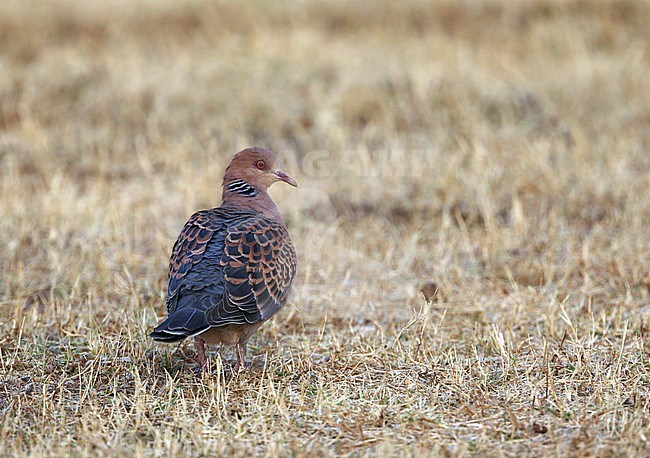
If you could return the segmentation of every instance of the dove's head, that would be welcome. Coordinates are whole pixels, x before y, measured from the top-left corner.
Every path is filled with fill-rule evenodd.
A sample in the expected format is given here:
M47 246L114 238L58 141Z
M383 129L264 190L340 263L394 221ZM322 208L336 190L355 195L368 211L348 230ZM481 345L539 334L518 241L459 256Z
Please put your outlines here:
M278 181L282 181L291 185L297 187L296 181L285 173L279 166L277 156L270 150L260 147L251 147L243 150L235 154L226 170L223 183L225 192L229 186L236 191L238 185L233 183L243 182L258 191L264 192L274 183ZM245 187L244 184L239 187Z

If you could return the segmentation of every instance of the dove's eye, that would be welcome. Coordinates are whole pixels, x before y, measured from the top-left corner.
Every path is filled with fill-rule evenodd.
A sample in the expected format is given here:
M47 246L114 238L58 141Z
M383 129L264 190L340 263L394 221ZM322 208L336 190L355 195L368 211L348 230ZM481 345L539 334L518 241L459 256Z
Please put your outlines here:
M265 169L266 168L266 164L265 161L261 160L256 162L256 167L261 170Z

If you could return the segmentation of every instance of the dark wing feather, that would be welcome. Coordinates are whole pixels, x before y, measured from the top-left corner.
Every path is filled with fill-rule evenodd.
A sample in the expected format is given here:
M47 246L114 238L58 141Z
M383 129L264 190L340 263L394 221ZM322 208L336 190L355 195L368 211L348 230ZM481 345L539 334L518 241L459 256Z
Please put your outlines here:
M215 218L213 212L203 210L192 215L181 231L174 245L170 260L168 276L167 307L168 313L172 313L175 309L178 302L177 297L179 290L184 283L185 278L192 268L202 260L208 244L216 232L223 228L224 222L222 218Z

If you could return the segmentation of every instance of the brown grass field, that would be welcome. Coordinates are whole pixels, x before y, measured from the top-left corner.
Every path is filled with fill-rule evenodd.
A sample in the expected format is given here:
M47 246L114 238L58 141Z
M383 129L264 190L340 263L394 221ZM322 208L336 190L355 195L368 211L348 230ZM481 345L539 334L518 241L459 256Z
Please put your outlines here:
M320 1L234 3L197 0L130 1L2 0L0 10L0 456L36 456L649 456L650 441L650 1L606 0ZM222 171L233 153L253 144L276 150L301 188L276 185L271 191L284 214L299 254L299 272L292 302L254 336L249 349L254 367L235 377L227 376L234 357L230 349L210 348L211 373L195 376L192 345L155 345L146 335L163 315L167 265L172 245L186 218L197 209L219 205Z

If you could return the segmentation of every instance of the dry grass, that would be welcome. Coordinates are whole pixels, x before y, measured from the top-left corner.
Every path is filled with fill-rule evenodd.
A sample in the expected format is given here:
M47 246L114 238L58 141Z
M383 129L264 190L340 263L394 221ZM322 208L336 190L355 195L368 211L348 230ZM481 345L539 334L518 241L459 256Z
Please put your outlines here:
M233 4L195 0L90 2L4 0L0 10L0 455L270 455L547 455L647 455L650 451L650 235L650 3L646 1L422 1L357 3L317 1ZM162 314L166 266L172 243L189 213L218 203L221 173L230 154L254 143L280 151L301 189L274 188L299 251L300 270L294 302L253 338L254 369L229 381L220 375L231 353L214 349L211 376L195 377L192 346L156 346L146 335ZM439 289L428 304L418 291L424 284L428 295Z

